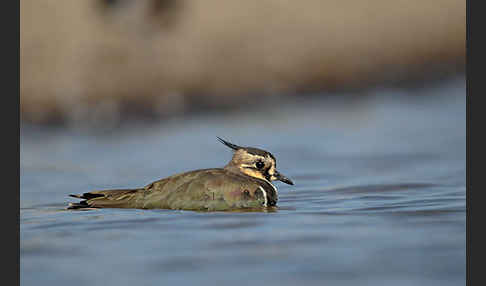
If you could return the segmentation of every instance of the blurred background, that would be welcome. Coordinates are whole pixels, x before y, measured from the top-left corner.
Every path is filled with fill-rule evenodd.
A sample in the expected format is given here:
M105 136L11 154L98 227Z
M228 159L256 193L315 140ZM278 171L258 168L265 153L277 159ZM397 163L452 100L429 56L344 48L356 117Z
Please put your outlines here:
M247 284L286 285L461 285L465 283L466 207L466 87L465 80L466 36L466 1L448 0L294 1L150 0L24 0L20 2L20 276L22 285L182 285ZM276 156L279 170L295 182L294 186L276 183L280 193L277 212L205 213L184 211L107 209L81 212L67 211L68 195L99 189L140 187L158 179L189 170L224 166L231 157L231 151L216 141L216 135L238 145L264 148Z
M138 1L118 0L59 1L55 0L37 1L25 0L20 2L21 12L21 115L23 120L42 123L113 124L130 117L160 118L210 109L251 108L260 104L267 98L279 98L285 95L304 96L313 91L360 90L379 85L400 84L431 79L438 79L464 72L466 19L465 2L454 0L434 1L430 0L317 1L310 0L297 3L293 1L145 0Z

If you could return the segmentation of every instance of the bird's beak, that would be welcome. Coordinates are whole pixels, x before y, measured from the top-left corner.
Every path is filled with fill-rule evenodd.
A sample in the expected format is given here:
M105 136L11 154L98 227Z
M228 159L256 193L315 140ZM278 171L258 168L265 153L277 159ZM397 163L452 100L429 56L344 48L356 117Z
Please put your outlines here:
M294 184L290 179L278 172L275 172L274 177L275 175L276 180L278 180L290 185L294 185Z

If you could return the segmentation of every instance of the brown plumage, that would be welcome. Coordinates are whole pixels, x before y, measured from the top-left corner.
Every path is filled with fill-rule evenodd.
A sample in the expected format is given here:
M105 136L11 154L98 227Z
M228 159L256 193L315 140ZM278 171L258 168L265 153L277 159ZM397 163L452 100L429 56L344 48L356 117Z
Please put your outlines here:
M70 203L68 209L117 208L163 209L208 210L229 210L245 208L258 208L276 206L278 199L277 190L270 181L280 180L288 184L294 184L289 179L277 172L275 157L267 151L250 147L241 147L218 138L221 142L236 151L231 160L224 168L204 169L187 172L175 175L153 182L142 188L94 191L78 195L69 195L84 200L78 203Z

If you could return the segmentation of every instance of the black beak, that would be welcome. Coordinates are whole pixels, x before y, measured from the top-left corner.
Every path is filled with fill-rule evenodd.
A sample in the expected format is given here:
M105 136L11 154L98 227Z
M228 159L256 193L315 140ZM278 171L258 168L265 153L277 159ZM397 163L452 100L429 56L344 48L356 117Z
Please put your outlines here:
M278 172L277 172L273 175L277 178L275 179L278 180L290 185L294 185L294 184L290 179Z

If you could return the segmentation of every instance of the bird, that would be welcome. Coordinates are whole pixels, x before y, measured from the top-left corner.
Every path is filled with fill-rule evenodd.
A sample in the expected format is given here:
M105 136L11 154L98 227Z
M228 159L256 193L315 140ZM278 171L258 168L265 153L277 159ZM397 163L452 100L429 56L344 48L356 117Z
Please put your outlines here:
M276 170L276 158L269 152L255 147L242 147L217 137L218 140L233 151L233 155L230 161L222 168L201 169L177 174L150 183L144 187L129 189L99 190L76 195L68 196L83 200L76 203L69 203L67 209L76 210L88 210L104 208L160 209L204 211L224 211L244 209L262 209L275 208L278 200L278 190L271 182L277 180L290 185L294 185L293 181Z

